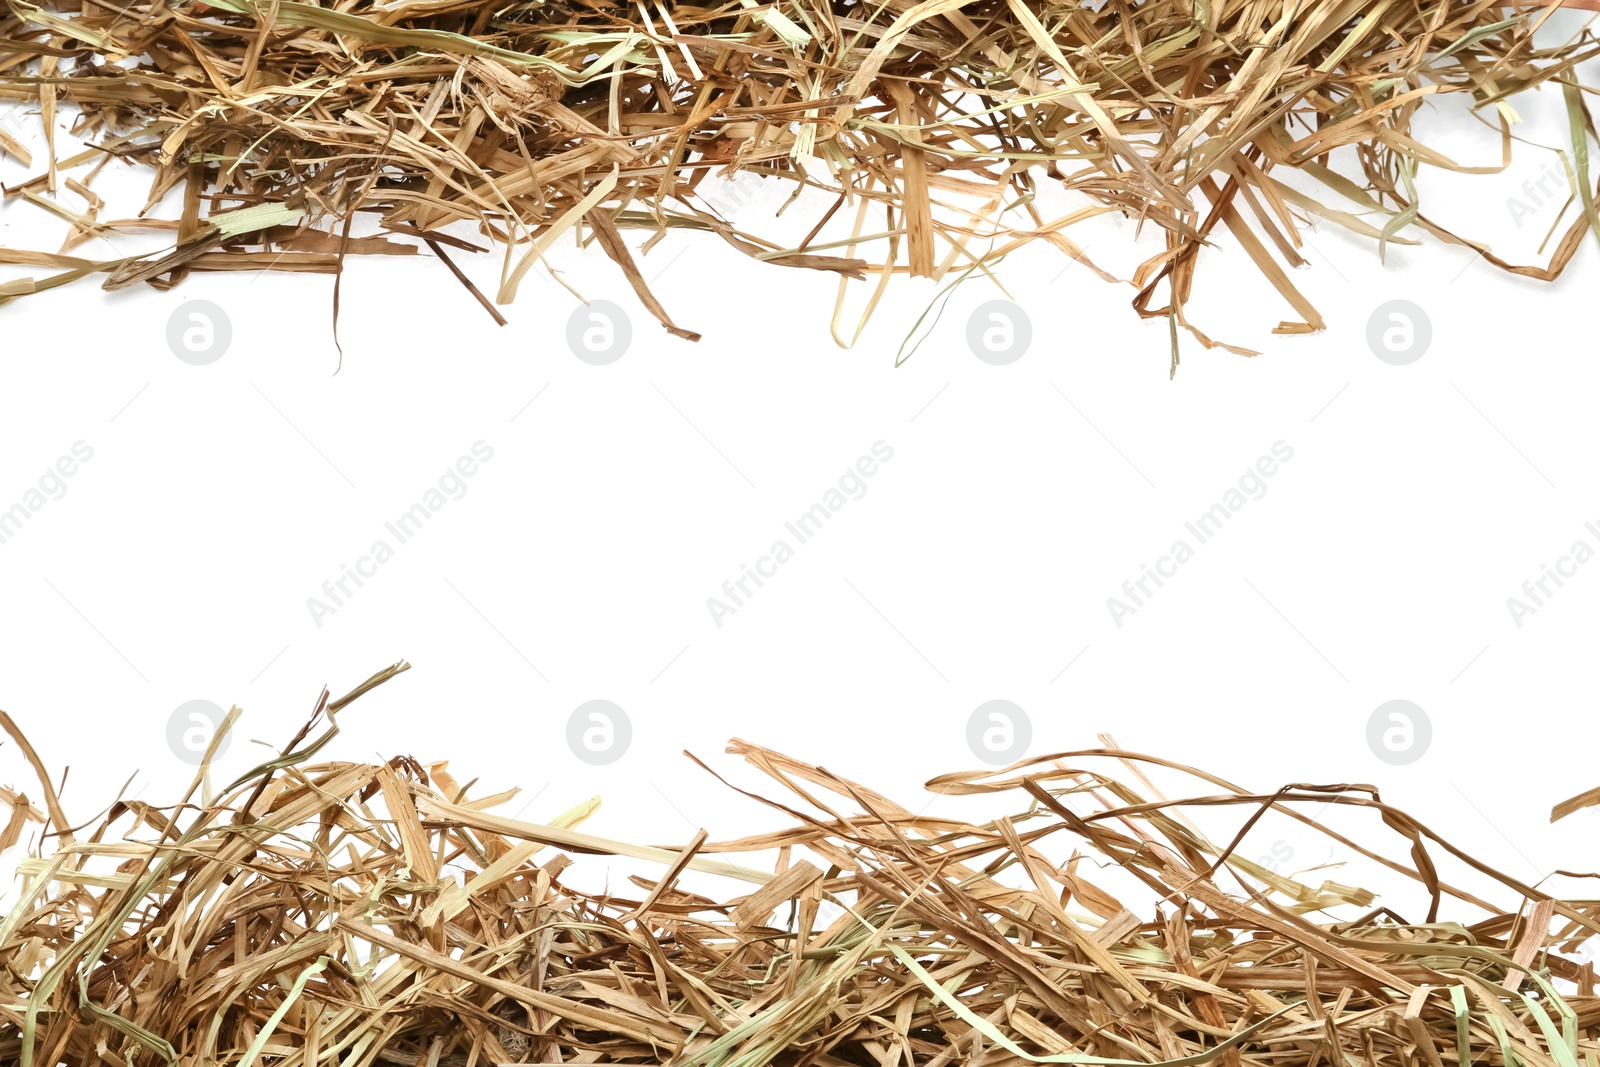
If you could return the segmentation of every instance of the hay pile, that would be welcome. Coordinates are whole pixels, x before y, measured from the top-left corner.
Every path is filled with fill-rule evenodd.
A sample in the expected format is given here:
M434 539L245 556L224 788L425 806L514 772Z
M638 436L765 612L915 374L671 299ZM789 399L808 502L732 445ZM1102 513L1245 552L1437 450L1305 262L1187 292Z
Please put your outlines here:
M1028 810L979 825L916 815L860 785L741 741L729 749L785 788L784 829L737 841L649 849L603 840L574 830L584 808L542 826L491 813L503 797L469 797L460 783L402 757L381 765L306 762L336 732L335 713L401 664L339 701L326 698L288 752L204 801L193 794L173 806L121 802L93 829L67 828L44 770L9 718L2 722L39 769L51 849L24 864L27 887L0 927L0 1063L27 1067L273 1065L669 1064L681 1067L1021 1067L1025 1064L1300 1067L1594 1067L1600 1055L1600 1007L1593 972L1557 952L1600 929L1600 902L1562 900L1494 874L1516 907L1504 912L1439 879L1434 856L1487 870L1361 786L1298 786L1260 797L1196 772L1203 795L1180 804L1144 798L1151 791L1084 768L1092 763L1181 769L1160 759L1112 751L1065 754L994 772L936 778L939 791L994 794ZM1410 842L1413 867L1381 861L1419 881L1433 901L1424 921L1406 922L1347 885L1309 886L1267 871L1203 837L1181 813L1201 804L1312 813L1331 803L1362 809ZM654 874L602 895L573 889L564 875L587 854L649 861ZM1122 901L1105 886L1117 872L1136 878L1158 906ZM740 866L739 855L774 850L777 870ZM684 886L686 877L726 887L716 900ZM1346 904L1355 918L1335 924L1315 913ZM1485 917L1465 926L1451 916L1480 910Z
M868 280L863 322L894 274L953 281L991 273L1017 247L1043 240L1108 280L1067 234L1078 222L1116 212L1166 240L1132 277L1138 314L1169 317L1212 345L1184 316L1201 250L1220 226L1229 231L1293 312L1278 332L1320 330L1324 321L1283 270L1301 263L1299 228L1315 219L1383 244L1426 233L1473 246L1499 266L1533 278L1557 277L1600 215L1584 137L1593 130L1575 68L1598 49L1591 30L1542 46L1532 35L1562 2L1515 8L1497 0L233 0L9 0L0 27L0 97L35 107L52 141L35 177L5 191L68 223L59 252L0 251L0 261L50 270L0 285L0 302L98 274L106 287L175 283L194 270L340 271L346 256L483 247L444 229L461 222L506 251L496 300L506 303L555 241L572 232L601 246L668 331L694 338L651 294L624 230L646 230L645 251L669 229L702 230L763 263L839 274L834 337L848 344L859 331L841 324L847 280ZM1414 185L1419 168L1469 169L1418 142L1412 118L1443 95L1467 100L1485 125L1485 156L1511 155L1517 93L1560 81L1572 119L1568 205L1545 266L1510 265L1422 214ZM709 185L744 172L817 193L805 238L780 240L736 229L703 200ZM181 189L180 217L112 219L92 183L105 166L130 162L152 169L150 203ZM91 238L154 229L172 239L167 252L105 260L69 254ZM52 121L63 104L81 108L75 127L97 147L58 160ZM1035 197L1043 182L1067 189L1077 207L1047 216ZM25 155L19 139L0 130L0 152ZM714 307L679 309L697 323ZM375 231L350 237L358 215Z

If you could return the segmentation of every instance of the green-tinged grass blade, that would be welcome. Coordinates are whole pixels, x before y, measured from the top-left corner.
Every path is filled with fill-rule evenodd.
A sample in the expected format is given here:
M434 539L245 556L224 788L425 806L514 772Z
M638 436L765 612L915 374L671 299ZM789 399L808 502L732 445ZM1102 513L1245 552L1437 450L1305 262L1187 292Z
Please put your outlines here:
M1192 1056L1169 1059L1131 1060L1075 1054L1033 1055L1015 1043L990 1022L977 1014L956 998L899 945L889 943L888 948L909 972L939 1000L993 1043L1014 1055L1033 1063L1070 1064L1086 1067L1197 1067L1210 1061L1224 1052L1246 1041L1282 1015L1295 1010L1296 1006L1290 1005L1261 1019L1211 1048Z
M1457 1047L1457 1062L1460 1067L1471 1067L1473 1061L1470 1038L1470 1024L1471 1020L1470 1007L1465 989L1459 985L1451 985L1448 990L1455 1015Z
M1588 136L1585 119L1585 109L1580 88L1573 80L1562 80L1562 87L1569 120L1569 125L1573 148L1573 163L1577 173L1578 185L1577 194L1597 243L1600 243L1600 209L1596 205L1596 192L1590 181Z
M1390 218L1383 227L1378 238L1378 249L1380 262L1384 261L1387 242L1400 230L1414 221L1419 213L1420 201L1414 182L1415 162L1402 155L1398 161L1399 174L1407 196L1407 204L1404 209Z

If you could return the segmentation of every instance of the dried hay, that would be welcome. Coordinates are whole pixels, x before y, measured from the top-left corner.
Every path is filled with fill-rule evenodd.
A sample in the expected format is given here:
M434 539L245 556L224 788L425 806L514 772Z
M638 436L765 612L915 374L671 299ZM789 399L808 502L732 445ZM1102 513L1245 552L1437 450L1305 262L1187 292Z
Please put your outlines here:
M1589 174L1586 139L1594 130L1575 68L1598 53L1591 29L1550 45L1533 37L1562 1L1515 9L1498 0L915 0L336 0L10 0L0 27L0 97L37 108L50 150L37 176L4 191L67 222L68 235L57 253L0 249L0 261L53 271L0 284L0 303L99 274L106 288L175 284L194 271L269 269L338 274L348 255L413 253L422 241L500 318L444 250L482 248L443 229L462 222L506 251L496 300L504 304L564 234L598 243L669 332L692 339L653 295L621 230L646 230L645 252L671 228L705 232L763 263L839 274L831 329L840 344L852 344L894 274L955 283L986 274L1023 245L1042 240L1110 282L1067 232L1095 216L1115 212L1166 239L1132 276L1138 315L1167 318L1187 328L1208 347L1218 344L1185 317L1200 252L1222 225L1294 312L1275 332L1321 330L1325 320L1283 269L1302 264L1300 229L1315 219L1384 246L1420 232L1469 247L1503 270L1546 281L1558 277L1592 227L1600 240L1600 175ZM1517 93L1560 82L1571 120L1568 220L1541 267L1513 264L1422 214L1414 180L1422 167L1482 173L1420 143L1412 119L1439 96L1466 99L1510 163ZM735 228L704 197L708 184L743 173L778 179L818 198L806 237L781 241ZM148 202L135 219L108 218L92 181L112 161L143 163L154 171ZM92 238L152 230L172 235L165 252L101 259L70 254ZM74 128L94 146L63 159L55 155L54 118L63 104L81 109ZM1076 208L1048 217L1038 203L1041 182L1075 193ZM844 326L846 283L870 280L858 326ZM158 200L181 189L180 218L147 217ZM26 148L0 124L0 152L26 159ZM358 214L377 220L377 232L351 238Z
M50 848L22 865L27 887L0 924L0 1060L5 1065L309 1065L658 1064L685 1067L1021 1067L1031 1064L1144 1067L1594 1067L1600 1060L1600 1005L1593 966L1563 954L1600 929L1600 901L1560 899L1491 870L1360 785L1297 785L1262 795L1160 758L1106 749L1038 758L998 771L941 776L928 784L941 793L991 795L1017 814L978 824L916 814L856 783L742 741L728 749L784 788L783 829L740 840L655 848L604 840L577 830L592 804L540 826L493 813L508 796L472 796L445 771L400 756L384 764L309 762L337 731L336 715L355 697L406 668L399 663L340 700L323 699L286 752L206 799L204 770L178 804L121 801L93 828L69 827L44 767L9 717L0 720L38 771L44 811L13 792L12 843L28 819L46 823ZM1371 816L1409 845L1409 865L1340 837L1350 849L1419 884L1432 904L1420 922L1401 919L1352 886L1300 884L1207 839L1184 813L1237 806L1247 828L1270 810L1339 838L1314 818L1337 805ZM654 873L617 892L582 892L568 883L588 855L643 861ZM1458 864L1491 880L1515 903L1506 911L1444 881L1438 863ZM1144 768L1191 774L1201 793L1181 802L1154 796ZM1105 886L1114 873L1141 887L1146 903L1125 902ZM775 868L755 869L738 861L777 850ZM714 899L686 885L691 877L727 890ZM1123 781L1087 768L1096 764L1126 767ZM1359 916L1331 922L1324 908Z

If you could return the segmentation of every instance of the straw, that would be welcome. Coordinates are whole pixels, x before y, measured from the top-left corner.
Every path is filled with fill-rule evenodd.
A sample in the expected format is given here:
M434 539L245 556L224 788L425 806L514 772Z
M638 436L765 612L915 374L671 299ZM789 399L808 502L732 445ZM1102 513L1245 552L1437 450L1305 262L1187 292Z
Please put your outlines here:
M45 123L49 153L34 177L5 189L16 210L51 211L69 227L55 253L0 249L0 261L50 270L0 285L0 304L101 274L108 288L142 281L165 288L196 272L265 269L337 274L353 256L411 250L453 226L479 235L442 242L453 248L502 248L501 303L562 237L598 244L663 328L688 339L720 314L714 287L669 314L637 263L670 229L715 239L763 264L837 273L841 288L829 318L837 341L850 345L893 277L1004 282L1003 261L1039 241L1100 280L1112 279L1068 233L1104 214L1120 214L1162 242L1127 279L1138 315L1170 319L1201 342L1253 354L1213 338L1186 315L1202 255L1223 226L1283 302L1282 335L1318 331L1326 321L1283 268L1304 264L1302 231L1312 223L1342 228L1381 255L1427 236L1467 247L1501 269L1543 281L1558 278L1591 228L1600 240L1600 192L1586 162L1593 123L1577 68L1598 53L1591 29L1549 42L1534 35L1561 3L1511 8L1495 0L921 0L505 0L133 0L10 0L0 27L0 97L25 105ZM1510 165L1519 95L1550 82L1563 86L1571 143L1559 146L1571 194L1542 264L1516 264L1431 217L1415 190L1423 169L1488 173ZM777 223L749 233L716 211L716 188L739 175L771 179L798 195L799 242ZM1452 98L1482 120L1484 159L1456 161L1421 142L1415 119ZM90 187L111 162L139 164L152 175L147 209L132 219L106 218ZM172 235L163 253L72 256L87 241L152 230ZM75 128L93 147L57 159L51 115L76 107ZM146 216L170 192L183 198L179 218ZM27 148L7 133L0 150L27 162ZM852 281L870 287L858 312L847 298ZM488 298L453 266L452 273L487 308ZM375 232L351 238L356 218Z
M741 740L727 749L779 796L739 787L778 820L770 832L719 842L703 830L686 844L640 847L578 831L593 803L542 823L492 813L510 794L473 796L442 764L315 762L353 698L406 669L397 663L339 701L324 692L310 721L282 755L246 773L208 802L195 800L208 769L168 804L120 800L97 822L70 833L43 763L37 766L46 815L12 792L5 799L43 832L0 933L0 1064L469 1067L499 1063L672 1065L676 1067L1201 1067L1594 1067L1600 1054L1600 1005L1593 966L1570 953L1600 928L1600 901L1560 898L1494 871L1362 785L1294 785L1260 794L1163 758L1108 747L1041 757L1002 770L941 775L928 788L1010 813L975 822L915 812L839 775ZM1306 883L1243 858L1235 847L1260 816L1292 818L1415 884L1432 906L1408 921L1356 886ZM603 869L627 857L643 872L607 889L579 888L590 865ZM1197 828L1204 813L1237 813L1241 836L1220 845ZM1178 801L1154 795L1146 772L1175 775L1195 791ZM1328 812L1362 821L1371 833L1360 845L1329 826ZM1456 867L1480 877L1501 904L1452 884Z

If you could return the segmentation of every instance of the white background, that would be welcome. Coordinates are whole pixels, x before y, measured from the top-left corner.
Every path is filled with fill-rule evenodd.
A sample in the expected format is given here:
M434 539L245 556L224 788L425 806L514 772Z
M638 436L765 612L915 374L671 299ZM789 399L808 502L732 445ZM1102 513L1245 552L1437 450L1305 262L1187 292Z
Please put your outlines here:
M547 818L595 792L606 805L589 829L642 841L680 841L701 824L723 837L772 822L678 755L685 748L729 771L721 742L739 735L853 775L920 808L926 778L977 764L966 743L966 718L982 700L1015 700L1032 718L1034 754L1095 745L1099 733L1266 790L1290 781L1379 783L1385 796L1522 879L1595 864L1593 811L1550 828L1551 803L1599 783L1593 656L1600 562L1584 568L1519 629L1505 603L1600 520L1594 461L1596 247L1590 239L1562 283L1544 286L1499 274L1458 245L1376 248L1326 225L1309 234L1311 267L1292 274L1330 322L1317 337L1271 337L1270 326L1291 316L1229 239L1205 254L1191 317L1215 337L1264 349L1254 360L1184 344L1184 365L1169 383L1166 324L1136 319L1131 295L1044 250L1012 257L1001 276L1034 325L1031 350L1005 368L974 359L963 336L969 311L1002 293L981 279L963 285L917 352L896 370L895 351L937 287L901 279L853 351L829 338L832 277L754 264L712 239L675 233L643 259L659 296L699 345L664 336L601 254L562 243L552 258L572 287L629 309L633 347L610 367L580 363L564 341L573 296L532 277L498 329L432 257L352 259L343 284L342 368L330 337L331 277L197 275L176 291L100 292L93 281L1 308L0 508L11 507L79 440L94 455L0 552L0 698L53 769L70 764L67 809L86 819L123 787L168 800L193 771L167 748L168 715L191 698L246 711L218 776L248 769L298 728L325 682L338 695L397 658L415 668L352 706L330 757L450 759L457 778L528 789L527 819ZM1525 147L1504 176L1422 175L1426 213L1528 263L1559 205L1517 227L1505 202L1556 157ZM894 457L744 608L715 627L706 603L880 439ZM1145 607L1116 627L1106 604L1280 440L1294 457ZM316 626L306 602L357 558L479 440L494 458L337 613ZM567 750L565 722L578 703L598 697L625 707L635 736L622 760L592 769ZM1382 763L1365 742L1368 715L1395 697L1416 701L1433 721L1432 747L1408 767ZM1380 363L1364 340L1372 310L1394 297L1416 302L1432 321L1431 349L1409 367ZM210 367L180 363L164 339L169 318L188 299L213 300L232 320L232 347ZM1498 162L1496 137L1446 107L1426 121L1432 141L1464 163ZM1160 244L1126 223L1078 235L1098 263L1122 277ZM0 207L0 243L54 248L61 230L15 199ZM1557 94L1518 102L1530 141L1565 146ZM4 780L38 795L13 744L0 749ZM499 260L465 255L460 262L492 293ZM7 159L0 179L31 173Z

